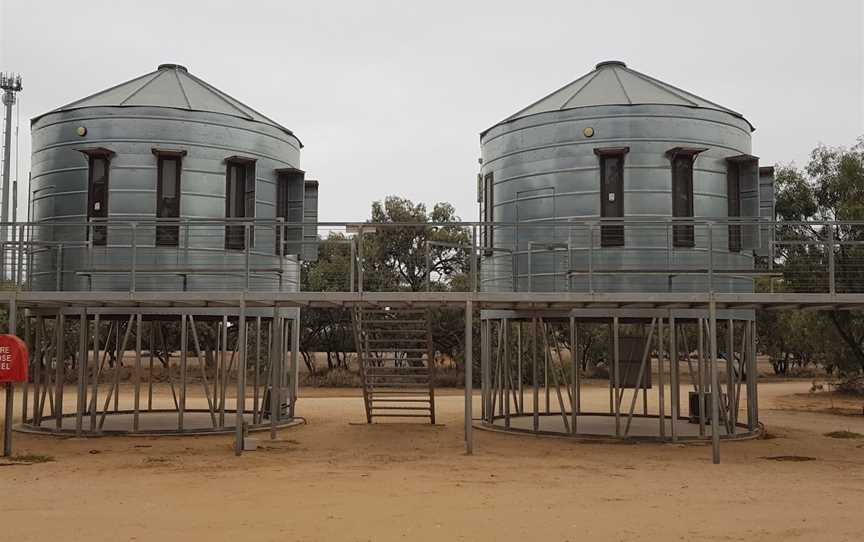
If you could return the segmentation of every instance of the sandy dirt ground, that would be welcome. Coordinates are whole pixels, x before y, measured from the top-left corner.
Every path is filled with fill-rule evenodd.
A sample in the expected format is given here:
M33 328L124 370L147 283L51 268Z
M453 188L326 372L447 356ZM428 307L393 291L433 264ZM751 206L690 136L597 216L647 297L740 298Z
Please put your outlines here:
M55 460L43 464L0 466L0 541L230 540L235 541L546 540L550 541L621 540L791 540L864 541L864 439L837 439L824 436L825 432L843 430L864 433L864 416L826 412L824 403L807 395L810 382L765 382L760 388L760 404L771 438L723 444L721 466L711 465L710 448L703 445L578 443L566 440L475 431L475 455L466 457L463 450L462 397L457 389L438 395L439 426L412 424L365 424L358 392L351 390L304 390L298 409L309 424L282 430L275 442L260 434L260 449L235 458L230 436L150 438L124 437L77 439L15 434L15 454L48 454ZM608 400L605 388L597 386L583 393L599 405ZM777 461L776 456L798 456L806 461Z

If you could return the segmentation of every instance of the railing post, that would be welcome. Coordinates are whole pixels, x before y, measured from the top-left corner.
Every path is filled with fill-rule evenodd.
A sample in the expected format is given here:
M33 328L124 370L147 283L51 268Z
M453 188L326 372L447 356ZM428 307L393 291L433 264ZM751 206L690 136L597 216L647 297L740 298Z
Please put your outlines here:
M667 218L665 222L665 231L667 254L666 262L667 264L667 270L672 268L672 255L673 251L672 234L672 220Z
M57 260L56 279L56 283L55 285L56 291L62 291L62 278L63 256L63 245L58 243L57 248Z
M774 236L777 232L772 232L772 236L768 241L768 257L767 268L769 272L772 272L774 268L774 255L775 247ZM774 294L774 278L770 274L768 278L769 286L769 292ZM776 228L776 224L772 224L772 228Z
M300 250L297 255L298 271L296 282L298 292L301 288L300 256L302 252L302 247L303 233L301 227L301 233L300 237L301 241ZM283 244L282 253L282 257L283 263L286 256L284 246L284 241L287 237L288 229L284 219L281 219L280 226L282 233ZM279 266L284 270L284 263Z
M8 281L15 283L16 271L15 273L18 246L16 232L16 225L12 224L9 230L10 246L11 248L9 258L9 264Z
M29 231L31 244L28 245L27 252L27 266L25 278L28 284L30 289L32 289L33 275L33 263L35 251L32 241L35 236L32 227Z
M94 242L93 238L94 232L91 219L86 226L86 236L88 255L88 268L92 269L94 262ZM53 240L53 234L52 237Z
M835 260L834 247L835 243L834 226L833 224L827 224L828 236L827 244L828 254L829 291L832 295L836 293L835 268Z
M673 249L674 251L673 242L672 243L673 237L672 233L673 229L673 222L671 218L667 218L665 222L666 251L666 268L669 273L667 277L667 291L671 292L672 290L673 274L670 272L673 266L672 261ZM695 243L695 224L694 226L694 245Z
M250 226L248 222L243 225L244 229L244 291L248 291L250 286L250 246L251 242L250 235Z
M187 220L183 220L184 230L184 244L183 242L184 258L183 265L188 267L189 263L189 257L190 235L190 229L191 223ZM224 230L223 233L224 236Z
M93 240L88 238L86 242L87 255L88 259L88 268L93 269ZM92 291L93 279L92 274L87 274L88 291Z
M425 288L427 292L431 292L431 257L429 241L428 240L424 243L425 247Z
M477 292L479 283L478 276L478 258L476 241L477 237L476 234L478 226L474 225L471 228L471 249L469 265L469 270L471 277L471 292Z
M708 290L712 293L714 292L713 251L713 223L709 221L706 225L707 229L708 243Z
M283 221L283 217L276 217L273 227L274 239L275 243L274 248L274 254L281 259L283 255L284 241L282 237L282 230L281 226Z
M285 233L282 229L283 224L284 226L285 219L281 217L276 218L276 222L273 226L273 234L276 238L276 255L281 259L285 254Z
M275 253L278 258L278 264L280 272L279 275L279 291L281 292L283 288L284 270L284 250L285 242L283 229L284 217L277 217L276 221L274 224L274 237L276 241ZM298 278L298 292L300 288L299 285L299 275Z
M132 293L136 292L137 273L137 224L133 222L130 226L131 230L131 268L130 291Z
M774 241L769 239L768 242L768 258L767 267L768 271L772 271L774 267L774 257L775 245Z
M349 291L354 293L355 289L355 276L356 254L356 245L354 240L350 240L350 251L349 274Z
M364 269L363 268L364 251L363 248L363 225L361 224L358 228L357 239L358 237L358 259L357 263L358 269L358 292L362 294L363 292Z
M588 291L592 294L594 293L593 276L593 258L594 250L593 245L595 224L592 222L588 224L589 231L588 232Z
M16 270L17 276L17 283L20 287L23 281L24 275L23 267L24 269L25 239L25 232L27 225L25 224L20 224L18 232L19 241L18 250L17 266Z

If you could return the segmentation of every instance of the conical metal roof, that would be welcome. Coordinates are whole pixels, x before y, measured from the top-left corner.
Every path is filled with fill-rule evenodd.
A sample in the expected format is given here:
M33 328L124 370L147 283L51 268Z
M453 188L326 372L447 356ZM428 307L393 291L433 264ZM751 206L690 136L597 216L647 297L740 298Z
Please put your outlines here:
M224 114L270 125L293 135L291 131L199 78L189 73L186 67L176 64L162 64L154 71L63 106L50 112L51 113L90 107L128 107L139 106L162 107Z
M592 71L559 89L498 123L504 123L535 114L593 106L612 105L673 105L721 111L746 120L742 114L627 67L624 62L613 60L598 63Z

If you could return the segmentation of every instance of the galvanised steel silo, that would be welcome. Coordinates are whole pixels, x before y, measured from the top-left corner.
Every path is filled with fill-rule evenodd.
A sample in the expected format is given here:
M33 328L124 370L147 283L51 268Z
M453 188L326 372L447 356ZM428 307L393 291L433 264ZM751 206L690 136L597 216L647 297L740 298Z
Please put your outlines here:
M584 271L590 265L600 270L706 269L709 243L713 248L713 266L718 269L752 269L759 228L722 224L712 228L711 243L705 225L679 222L677 227L640 225L628 221L694 218L759 217L759 160L750 154L752 126L741 114L629 68L621 61L599 62L592 71L481 133L482 160L478 191L482 220L518 224L484 228L483 288L487 290L586 291L589 287ZM590 288L596 291L706 291L706 276L696 273L673 276L596 274ZM715 278L716 291L752 291L752 278L729 275ZM625 225L598 225L591 230L591 247L585 222L624 216ZM560 225L572 220L574 226Z
M289 222L302 222L304 199L303 172L298 169L301 143L291 131L174 64L162 64L156 70L32 119L32 221L38 223L32 233L35 241L44 245L32 255L32 287L45 290L124 290L129 288L133 243L138 271L136 289L218 290L246 288L243 269L251 269L250 289L297 290L299 242L280 250L273 221L280 209L294 209L281 215ZM234 228L206 220L222 221L226 218L255 219L264 223L250 228L248 254L243 226ZM200 221L194 225L170 224L171 219ZM302 238L302 231L289 231L286 239ZM131 222L138 221L133 241ZM177 273L158 273L163 266ZM157 217L167 224L153 224Z

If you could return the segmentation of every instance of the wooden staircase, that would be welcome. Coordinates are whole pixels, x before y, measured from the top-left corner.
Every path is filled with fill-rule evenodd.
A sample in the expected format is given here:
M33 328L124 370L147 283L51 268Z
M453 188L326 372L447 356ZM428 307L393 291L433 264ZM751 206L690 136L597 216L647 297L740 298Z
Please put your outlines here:
M363 386L363 396L367 422L371 423L377 418L428 418L431 424L435 424L434 385L434 355L432 342L430 313L427 309L373 309L355 308L353 313L354 331Z

